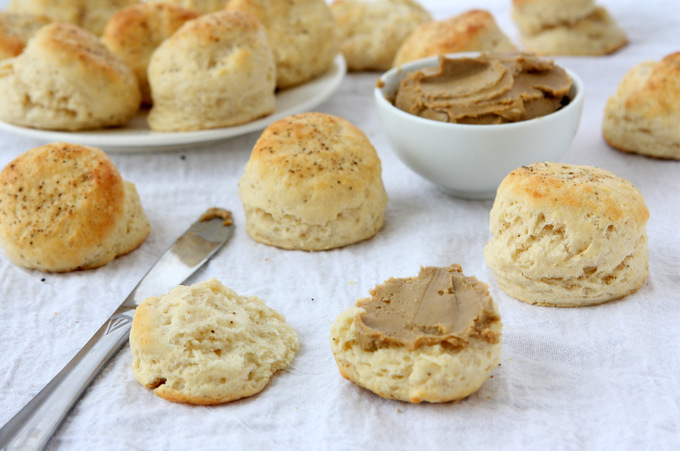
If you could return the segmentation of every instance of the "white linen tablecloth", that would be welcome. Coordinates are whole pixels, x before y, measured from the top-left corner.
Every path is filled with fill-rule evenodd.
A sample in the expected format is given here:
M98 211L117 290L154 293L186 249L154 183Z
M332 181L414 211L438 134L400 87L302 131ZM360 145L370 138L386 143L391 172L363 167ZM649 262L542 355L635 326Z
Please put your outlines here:
M412 172L394 156L379 126L371 94L378 73L348 74L337 93L317 110L345 117L363 130L374 144L383 163L383 176L389 198L385 227L373 239L338 250L314 253L286 251L256 243L247 236L236 186L259 132L204 147L164 153L110 154L125 179L135 182L153 231L139 249L99 269L65 274L49 274L18 268L0 254L0 424L6 423L73 357L121 302L155 260L206 207L217 205L233 210L237 229L231 241L191 282L216 277L240 294L256 295L284 315L300 334L300 351L289 369L277 375L259 395L220 406L202 407L168 403L137 383L130 372L131 354L127 345L97 378L48 445L48 449L88 450L281 449L349 450L354 449L680 449L680 163L625 154L607 147L600 135L604 104L628 69L644 59L658 59L680 49L680 6L676 0L601 0L627 33L631 43L613 56L557 58L556 62L579 73L586 85L585 109L577 137L562 162L601 166L633 182L643 193L651 214L649 222L650 276L640 291L619 301L589 308L561 309L532 306L517 301L500 290L483 258L482 249L489 237L488 216L492 202L452 198ZM422 265L447 265L460 262L465 273L488 283L504 322L501 364L478 392L457 403L414 405L380 398L340 377L327 340L334 317L389 277L414 277ZM421 1L439 20L475 7L491 10L502 29L517 43L519 35L510 17L510 0L463 1L427 0ZM42 142L0 131L0 166Z

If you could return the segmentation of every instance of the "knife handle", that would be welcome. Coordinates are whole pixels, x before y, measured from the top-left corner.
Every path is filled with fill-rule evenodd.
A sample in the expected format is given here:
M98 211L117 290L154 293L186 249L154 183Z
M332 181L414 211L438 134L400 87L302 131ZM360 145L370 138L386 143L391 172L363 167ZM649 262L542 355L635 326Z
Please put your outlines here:
M111 317L65 367L22 409L6 424L0 430L0 450L37 450L42 449L93 380L102 370L108 362L128 340L132 320L133 310L123 313L119 313Z

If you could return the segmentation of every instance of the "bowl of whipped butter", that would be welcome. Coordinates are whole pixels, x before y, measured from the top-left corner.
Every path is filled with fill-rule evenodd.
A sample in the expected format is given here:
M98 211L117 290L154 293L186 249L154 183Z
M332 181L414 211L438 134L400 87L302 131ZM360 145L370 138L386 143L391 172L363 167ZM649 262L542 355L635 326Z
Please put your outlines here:
M529 53L513 52L499 54L462 53L442 55L411 62L387 71L379 78L374 92L379 121L391 147L400 159L414 171L455 196L476 199L492 199L501 180L515 168L540 161L558 161L571 146L579 124L583 107L584 89L582 81L574 72Z

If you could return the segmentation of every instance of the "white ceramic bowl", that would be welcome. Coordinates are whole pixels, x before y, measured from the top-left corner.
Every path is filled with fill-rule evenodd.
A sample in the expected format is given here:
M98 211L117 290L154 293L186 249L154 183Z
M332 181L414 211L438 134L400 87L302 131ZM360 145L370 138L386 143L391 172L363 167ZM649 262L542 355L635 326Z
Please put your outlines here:
M563 108L546 116L514 123L491 125L475 125L448 123L422 118L405 112L395 107L388 99L393 99L400 82L406 73L438 65L438 57L431 57L394 68L382 75L374 92L379 120L390 145L399 158L414 171L455 196L476 199L493 199L501 180L515 168L541 161L558 161L569 148L577 131L583 109L584 89L583 82L576 74L565 68L573 82L570 103ZM478 56L478 53L447 54L448 58Z

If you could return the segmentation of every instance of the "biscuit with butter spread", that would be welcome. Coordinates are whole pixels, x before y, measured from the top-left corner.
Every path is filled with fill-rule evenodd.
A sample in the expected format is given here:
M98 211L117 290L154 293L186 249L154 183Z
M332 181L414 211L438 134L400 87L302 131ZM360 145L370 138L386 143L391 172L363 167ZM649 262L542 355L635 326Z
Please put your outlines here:
M500 359L502 325L497 306L489 294L487 285L463 274L460 266L454 264L447 268L433 267L422 268L418 276L406 279L391 279L371 290L371 298L362 299L339 315L331 328L330 342L341 376L385 398L414 402L447 402L461 399L478 390Z

